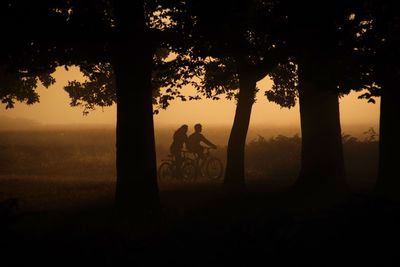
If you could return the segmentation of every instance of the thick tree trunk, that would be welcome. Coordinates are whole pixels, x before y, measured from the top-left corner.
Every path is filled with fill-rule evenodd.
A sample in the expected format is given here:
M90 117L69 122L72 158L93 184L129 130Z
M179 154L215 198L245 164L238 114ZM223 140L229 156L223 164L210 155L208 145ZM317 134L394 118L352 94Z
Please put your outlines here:
M119 34L115 45L113 62L116 80L117 94L116 161L117 174L116 197L116 206L120 214L145 219L152 216L157 216L160 209L157 181L155 141L154 134L151 77L155 46L145 28L143 6L139 5L137 15L129 5L126 1L116 1L116 22Z
M252 107L253 106L256 88L256 79L250 75L241 73L243 74L239 74L240 84L236 110L233 124L228 142L227 155L227 159L224 182L224 186L228 188L243 188L245 185L245 175L244 160L246 139L249 125Z
M379 167L378 178L376 188L379 194L395 199L400 199L400 191L399 158L398 154L400 151L399 125L400 106L398 102L400 98L399 82L394 81L390 81L390 79L386 79L382 84L382 91L380 111L379 162Z
M301 125L302 141L301 166L300 175L295 185L308 191L331 190L344 189L345 183L345 172L341 133L338 96L334 88L329 88L329 82L323 82L316 77L314 72L305 64L299 65L299 94Z

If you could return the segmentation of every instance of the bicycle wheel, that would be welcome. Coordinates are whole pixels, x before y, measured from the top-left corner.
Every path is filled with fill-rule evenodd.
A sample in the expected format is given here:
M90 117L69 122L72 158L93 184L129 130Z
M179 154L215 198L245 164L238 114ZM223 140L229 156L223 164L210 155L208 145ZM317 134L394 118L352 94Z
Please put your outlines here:
M158 170L158 176L159 182L168 182L173 180L173 175L172 164L168 162L163 162L160 166Z
M205 168L205 173L207 177L208 178L212 180L220 179L222 177L223 171L223 167L222 162L218 159L213 157L207 160Z
M197 171L196 170L196 166L193 160L187 159L183 162L181 169L181 170L183 181L190 182L192 182L196 180L196 175Z

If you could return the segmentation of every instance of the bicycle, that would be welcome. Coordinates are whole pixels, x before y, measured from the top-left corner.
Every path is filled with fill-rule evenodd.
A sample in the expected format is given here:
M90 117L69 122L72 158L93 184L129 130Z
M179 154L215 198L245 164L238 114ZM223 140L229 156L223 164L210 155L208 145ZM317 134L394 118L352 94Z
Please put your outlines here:
M161 164L158 169L158 176L159 182L170 182L174 180L181 180L185 182L190 182L196 179L196 166L192 159L187 156L190 152L186 151L182 151L182 162L180 168L180 176L178 170L178 164L176 160L173 155L168 155L167 159L163 159Z
M201 164L199 158L196 154L195 157L194 162L196 166L196 179L198 177L197 176L206 177L211 180L216 180L222 178L223 172L223 165L220 159L216 158L216 157L211 155L210 150L214 148L207 147L205 150L204 154L205 158L203 162Z

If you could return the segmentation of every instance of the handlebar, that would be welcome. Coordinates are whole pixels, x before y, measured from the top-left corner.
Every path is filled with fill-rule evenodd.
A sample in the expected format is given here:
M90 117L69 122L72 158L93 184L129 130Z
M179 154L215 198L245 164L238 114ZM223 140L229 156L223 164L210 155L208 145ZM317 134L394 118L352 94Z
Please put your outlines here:
M196 152L191 151L187 150L181 150L181 153L184 158L188 156L186 155L190 155L197 156ZM210 154L210 150L215 149L217 149L217 147L203 147L204 151L204 155L205 154L208 156ZM169 161L174 160L174 155L170 154L168 155L168 159L164 159L163 161Z
M197 153L192 151L186 150L182 150L181 152L184 154L190 154ZM217 147L213 148L215 147L204 147L202 148L208 152L213 149L217 149Z

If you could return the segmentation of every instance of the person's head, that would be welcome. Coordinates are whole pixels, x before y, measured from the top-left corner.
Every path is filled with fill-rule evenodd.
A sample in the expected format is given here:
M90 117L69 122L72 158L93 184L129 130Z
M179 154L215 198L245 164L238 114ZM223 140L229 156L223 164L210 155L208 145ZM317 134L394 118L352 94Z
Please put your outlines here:
M176 131L178 132L187 133L188 129L188 125L184 124Z
M195 132L200 133L202 130L202 126L199 122L198 124L194 125L194 128Z

